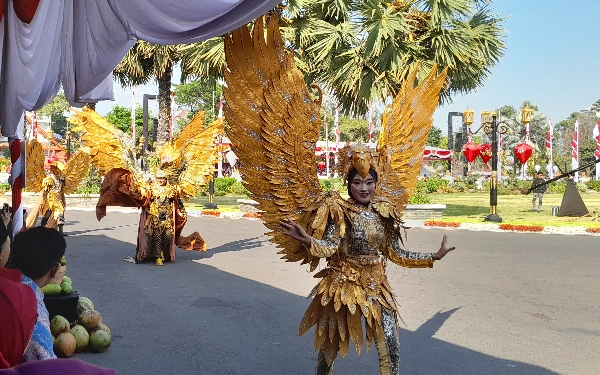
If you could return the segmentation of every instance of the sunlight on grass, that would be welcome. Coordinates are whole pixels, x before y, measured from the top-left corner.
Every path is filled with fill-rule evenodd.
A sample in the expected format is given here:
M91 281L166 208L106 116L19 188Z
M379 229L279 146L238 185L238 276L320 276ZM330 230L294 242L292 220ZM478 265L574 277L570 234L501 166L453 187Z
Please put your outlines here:
M531 205L532 195L498 195L498 215L503 218L503 223L534 225L573 226L600 227L600 223L594 220L594 210L600 211L600 195L582 193L582 197L592 217L575 218L550 216L551 206L560 206L563 194L544 194L542 212L531 212ZM443 221L467 222L476 223L482 222L489 213L489 193L457 193L453 194L430 194L431 203L446 204L446 208L443 213Z

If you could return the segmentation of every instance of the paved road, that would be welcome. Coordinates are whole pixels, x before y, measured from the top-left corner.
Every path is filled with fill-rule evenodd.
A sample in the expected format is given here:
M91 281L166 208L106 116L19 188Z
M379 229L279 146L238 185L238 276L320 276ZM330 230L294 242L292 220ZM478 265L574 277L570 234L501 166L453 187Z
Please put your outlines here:
M125 256L134 255L138 215L130 213L110 213L101 223L95 220L93 212L67 211L68 273L82 295L90 297L113 332L113 346L104 354L75 354L77 358L102 366L116 368L120 375L177 374L313 374L316 356L312 344L313 332L300 337L297 333L300 320L309 302L305 297L316 283L304 267L279 260L275 248L262 234L265 230L260 221L207 218L191 218L184 234L197 229L208 242L208 253L192 253L178 250L176 262L163 267L123 262ZM449 234L449 243L459 249L430 270L406 270L390 265L389 276L397 295L405 324L401 333L402 373L414 375L448 374L453 375L500 374L505 375L598 374L600 367L600 252L597 237L414 229L409 232L409 248L418 251L436 251L443 234ZM377 355L373 350L358 357L354 352L336 363L336 374L377 374Z

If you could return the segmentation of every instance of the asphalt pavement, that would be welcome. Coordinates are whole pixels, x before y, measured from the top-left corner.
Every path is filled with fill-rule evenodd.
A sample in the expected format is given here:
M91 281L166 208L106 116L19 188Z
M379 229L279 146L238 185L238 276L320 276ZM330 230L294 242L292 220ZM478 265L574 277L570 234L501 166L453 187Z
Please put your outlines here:
M122 261L126 256L134 256L139 216L135 213L111 212L99 223L92 211L67 210L67 275L73 278L73 288L91 299L112 331L113 344L105 354L78 353L73 357L101 366L115 368L120 375L177 374L314 374L316 359L313 343L313 331L298 337L299 322L310 302L306 297L316 282L306 266L280 261L276 247L267 241L261 221L244 219L190 218L183 235L197 229L207 242L208 251L203 254L178 250L176 261L157 268L153 263L135 264ZM436 252L445 233L449 236L448 244L458 248L432 269L420 270L388 266L388 276L397 296L404 323L400 332L402 374L421 375L443 374L448 375L513 374L542 375L559 374L590 375L600 373L600 251L597 237L414 228L409 230L407 247L412 251ZM376 351L373 347L359 356L351 350L345 359L336 360L334 374L378 374Z

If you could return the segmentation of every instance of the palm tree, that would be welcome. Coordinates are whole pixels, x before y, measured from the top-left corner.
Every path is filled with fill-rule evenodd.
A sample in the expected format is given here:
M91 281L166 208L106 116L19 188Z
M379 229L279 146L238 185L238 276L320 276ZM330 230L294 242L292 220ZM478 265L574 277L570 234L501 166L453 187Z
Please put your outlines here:
M311 80L321 83L335 95L347 112L364 113L372 101L381 101L396 94L402 82L413 69L418 69L419 77L425 76L434 64L449 68L449 84L442 93L441 100L447 103L455 93L467 93L481 86L492 68L503 54L506 45L502 39L504 32L501 26L503 19L491 13L487 6L488 0L402 0L390 1L368 0L321 0L317 1L298 0L289 2L286 14L289 18L289 26L285 34L298 55L299 66Z
M171 98L171 85L173 66L180 61L180 45L158 45L142 41L137 41L120 63L113 71L115 79L122 85L126 87L130 87L147 83L154 79L158 81L158 91L159 114L157 134L156 142L165 142L169 140L170 132Z

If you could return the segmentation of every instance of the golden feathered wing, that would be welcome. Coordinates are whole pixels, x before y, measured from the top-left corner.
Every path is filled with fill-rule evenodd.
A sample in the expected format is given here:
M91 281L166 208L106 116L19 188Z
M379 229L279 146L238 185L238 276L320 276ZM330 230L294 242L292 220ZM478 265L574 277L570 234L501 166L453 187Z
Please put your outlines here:
M343 230L344 215L340 206L344 202L337 193L323 193L318 181L314 149L320 132L320 100L314 101L307 88L302 74L295 66L293 55L285 50L279 31L276 17L271 17L266 35L263 18L257 19L251 35L246 25L226 36L225 50L228 69L223 73L228 86L223 89L226 101L225 114L229 127L226 131L232 143L233 150L237 157L242 178L253 199L259 202L259 207L263 212L262 219L271 232L267 233L271 237L270 241L276 243L287 261L301 261L310 265L314 271L320 259L313 256L297 241L281 233L278 222L288 216L308 230L313 237L321 238L329 217L340 222Z
M26 188L31 191L38 192L42 190L42 182L46 175L44 168L45 158L42 145L36 140L32 140L27 143L26 152Z
M99 170L102 175L106 175L107 172L114 168L122 168L130 171L135 174L141 174L141 170L137 164L135 156L135 149L133 141L130 137L110 123L102 116L94 111L84 107L83 110L78 112L69 118L69 122L75 125L74 130L79 130L83 131L81 139L84 145L89 148L89 155L93 163Z
M437 67L434 66L429 75L415 86L417 68L403 84L391 107L387 107L382 119L383 129L378 142L379 155L378 166L381 174L374 205L383 216L391 215L398 219L415 187L418 177L423 157L423 152L433 121L433 114L439 102L439 93L446 81L447 70L437 74Z
M214 171L214 166L218 161L218 154L216 141L218 135L223 134L224 130L224 123L222 119L217 119L208 127L204 130L204 113L199 113L182 131L179 137L173 142L174 148L179 153L179 162L175 165L176 169L175 173L178 195L184 200L188 200L195 197L201 186L205 185L212 178Z
M91 159L89 154L87 148L81 148L69 158L62 173L65 182L64 187L64 194L72 194L86 177L89 167Z

